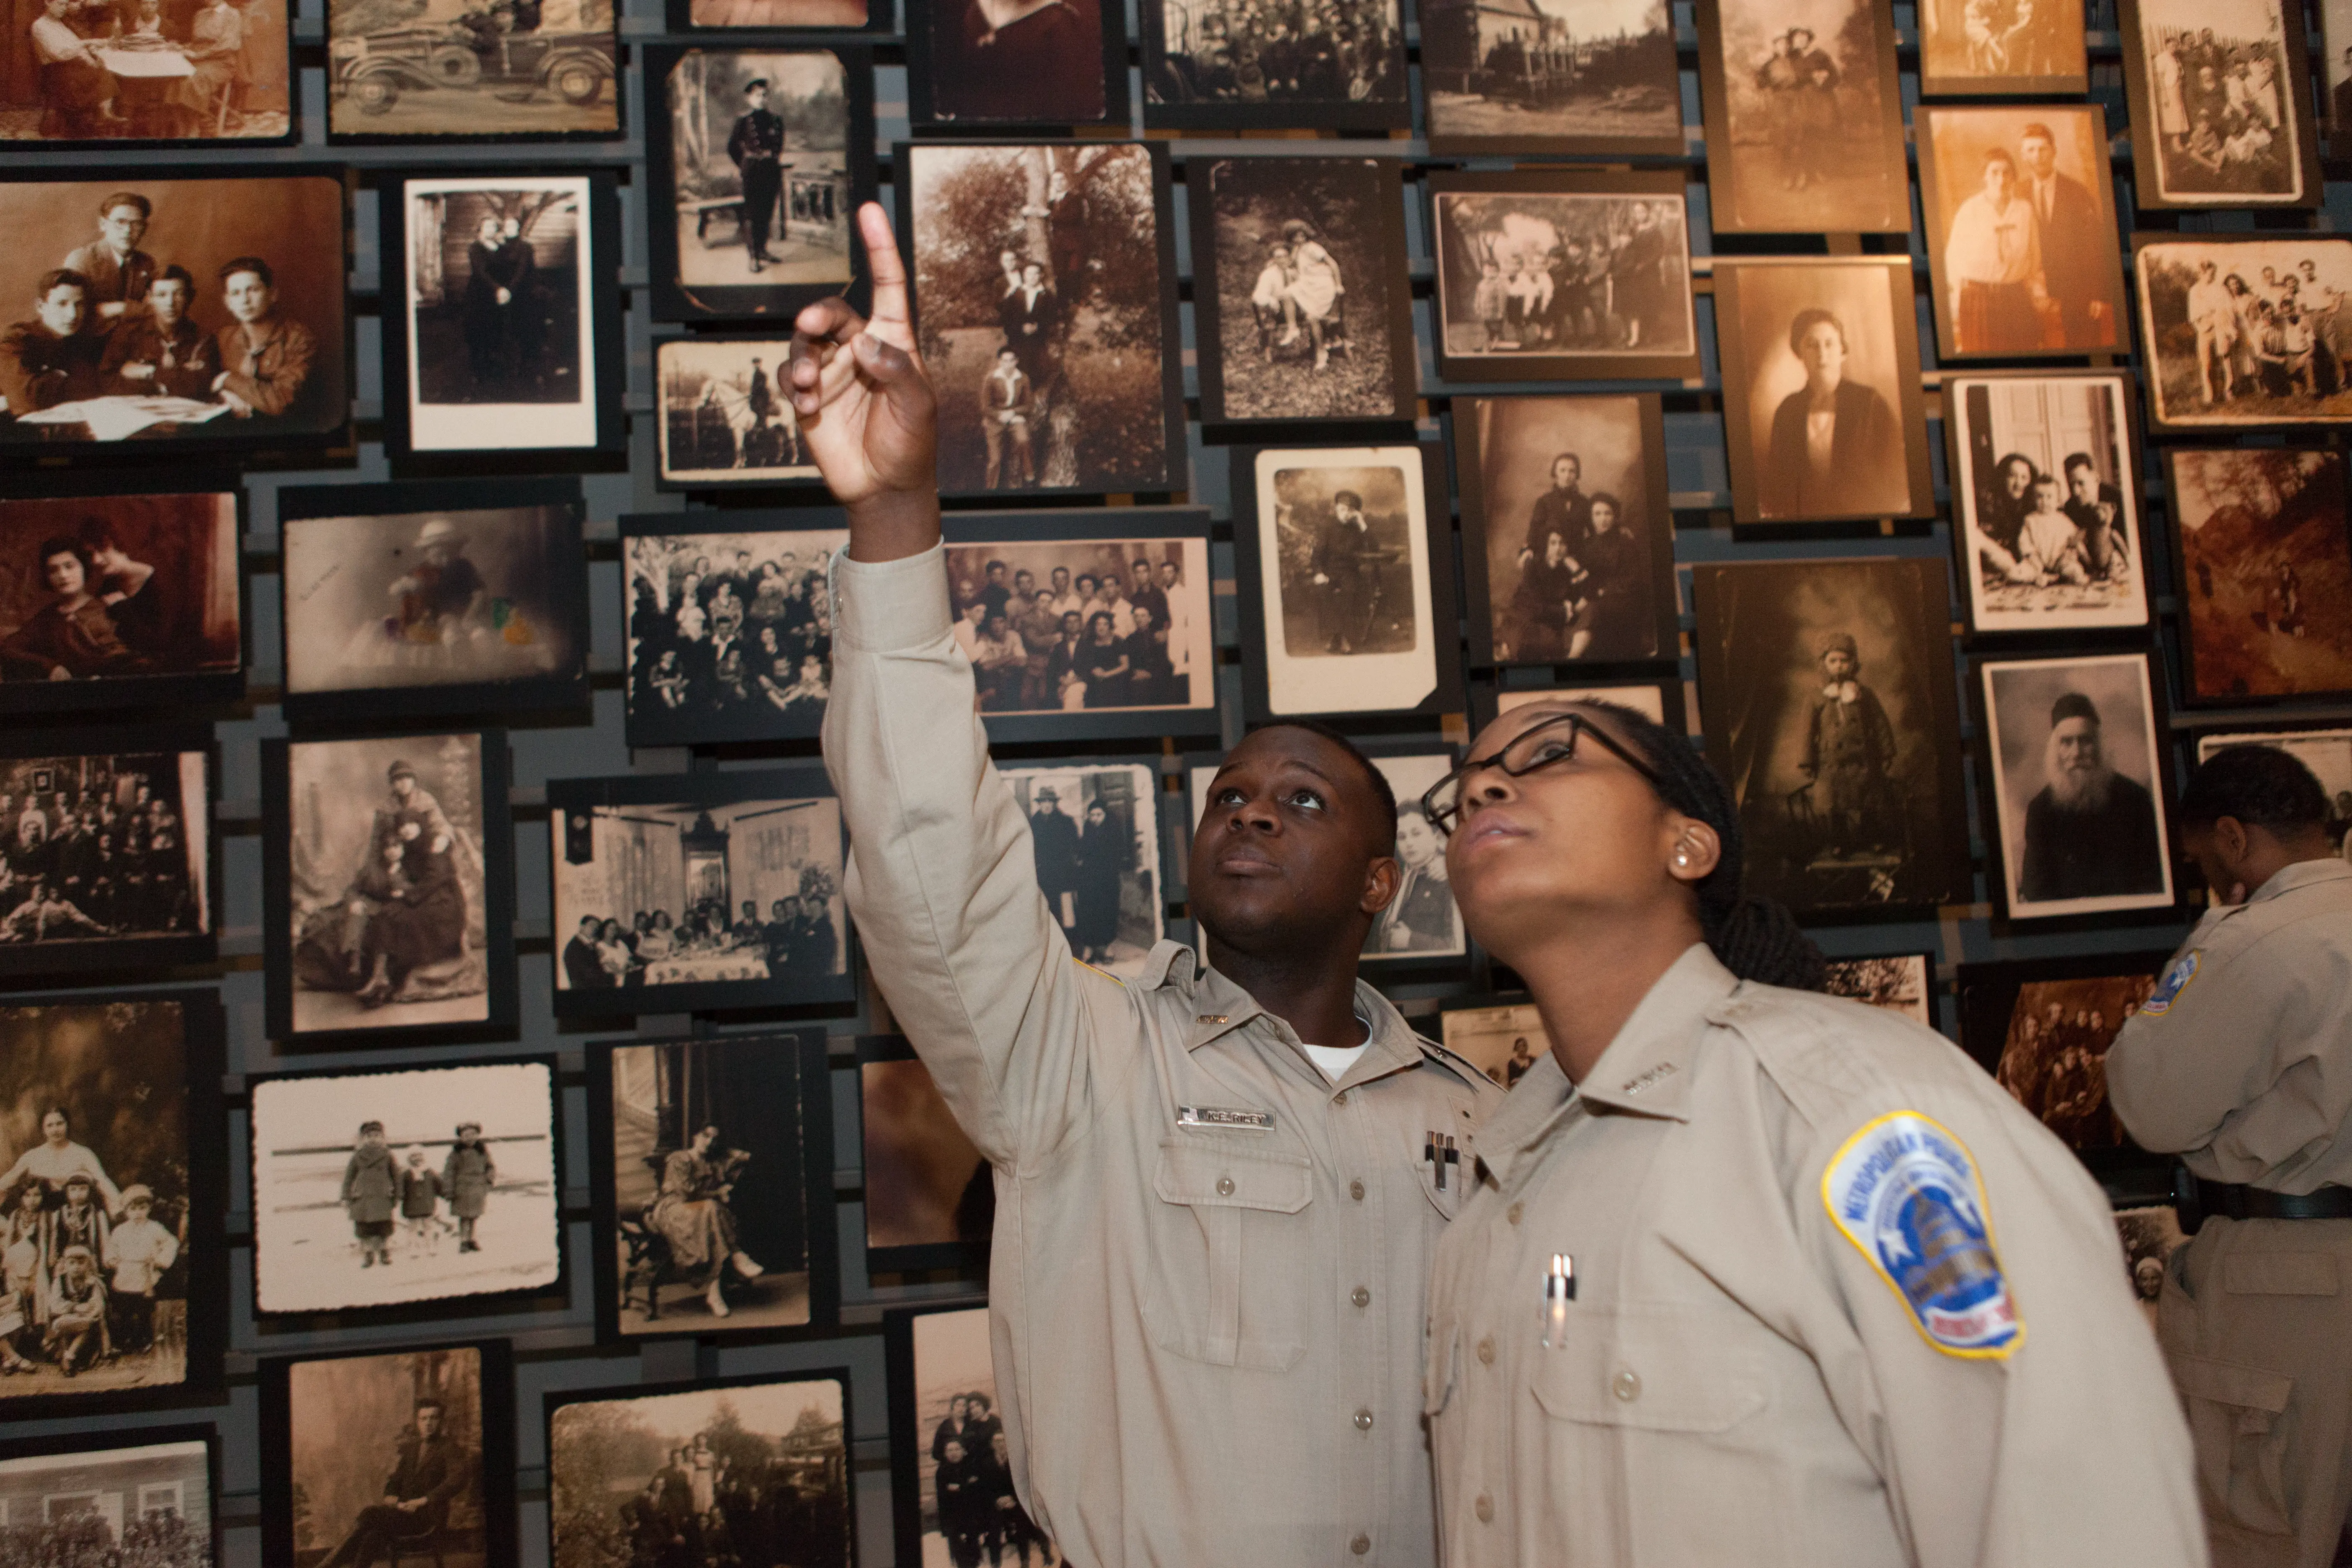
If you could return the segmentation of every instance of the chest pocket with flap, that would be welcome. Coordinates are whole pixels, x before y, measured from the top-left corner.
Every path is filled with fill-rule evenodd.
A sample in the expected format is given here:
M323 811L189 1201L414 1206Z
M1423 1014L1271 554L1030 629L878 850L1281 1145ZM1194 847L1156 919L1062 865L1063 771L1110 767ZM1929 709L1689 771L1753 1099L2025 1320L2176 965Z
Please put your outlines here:
M1144 1316L1156 1342L1173 1352L1212 1364L1273 1371L1286 1370L1304 1354L1302 1311L1316 1291L1307 1277L1313 1267L1300 1215L1312 1199L1313 1166L1306 1155L1245 1146L1235 1137L1171 1140L1162 1143L1154 1182L1155 1288L1144 1302Z

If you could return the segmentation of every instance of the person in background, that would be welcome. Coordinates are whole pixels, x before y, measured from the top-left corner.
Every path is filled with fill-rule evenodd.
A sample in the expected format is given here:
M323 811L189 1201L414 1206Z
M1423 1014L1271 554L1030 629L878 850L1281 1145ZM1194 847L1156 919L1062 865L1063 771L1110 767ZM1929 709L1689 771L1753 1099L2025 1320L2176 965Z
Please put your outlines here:
M100 366L104 392L119 395L180 397L210 402L212 384L220 372L216 341L187 318L194 298L194 281L186 268L175 263L165 267L150 283L145 311L119 324L107 338Z
M88 284L88 331L101 337L142 309L158 268L154 258L139 247L152 216L152 203L144 195L121 190L103 198L99 208L99 237L69 252L61 265L81 275Z
M191 74L174 82L165 99L180 111L184 125L198 135L226 125L234 108L233 98L241 79L245 37L245 17L232 0L213 0L194 17L190 40L181 50L194 68ZM137 298L145 297L142 286Z
M393 1263L388 1245L394 1229L394 1215L398 1199L398 1180L381 1120L368 1120L360 1126L357 1144L347 1162L340 1196L361 1247L362 1268Z
M481 1124L468 1120L455 1126L454 1141L441 1173L442 1192L458 1226L460 1253L477 1253L482 1250L476 1237L476 1227L486 1210L488 1198L496 1186L497 1173L494 1159L483 1140Z
M88 279L70 268L56 268L42 274L36 284L34 318L11 324L0 337L0 394L10 415L20 416L99 395L102 339L82 331L87 318Z
M398 1174L401 1219L409 1233L411 1257L436 1254L442 1225L437 1216L442 1190L439 1174L428 1166L426 1152L419 1146L408 1149Z
M92 1247L76 1243L62 1249L49 1292L45 1347L68 1379L113 1353L107 1328L108 1297Z
M173 1233L152 1218L153 1194L144 1184L134 1184L121 1192L121 1219L112 1226L104 1243L103 1260L111 1276L109 1296L110 1335L118 1351L141 1352L153 1347L155 1292L162 1278L177 1261L181 1246Z
M214 378L213 391L228 403L236 418L285 418L298 414L318 346L310 329L278 312L273 269L259 257L236 258L219 269L226 305L233 320L216 332L216 346L223 371Z

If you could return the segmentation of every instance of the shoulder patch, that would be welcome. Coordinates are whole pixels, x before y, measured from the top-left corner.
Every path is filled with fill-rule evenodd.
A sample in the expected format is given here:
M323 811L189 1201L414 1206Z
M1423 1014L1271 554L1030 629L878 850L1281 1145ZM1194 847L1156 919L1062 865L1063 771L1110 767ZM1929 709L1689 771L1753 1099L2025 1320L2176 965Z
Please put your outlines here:
M2191 950L2175 962L2163 976L2140 1009L2142 1016L2160 1017L2166 1015L2173 1004L2197 975L2201 966L2201 950Z
M1923 1338L1943 1353L1960 1357L2006 1359L2025 1333L1998 1259L1984 1194L1972 1154L1951 1131L1923 1113L1906 1110L1880 1116L1855 1131L1831 1159L1822 1179L1822 1200L1832 1220L1908 1309Z

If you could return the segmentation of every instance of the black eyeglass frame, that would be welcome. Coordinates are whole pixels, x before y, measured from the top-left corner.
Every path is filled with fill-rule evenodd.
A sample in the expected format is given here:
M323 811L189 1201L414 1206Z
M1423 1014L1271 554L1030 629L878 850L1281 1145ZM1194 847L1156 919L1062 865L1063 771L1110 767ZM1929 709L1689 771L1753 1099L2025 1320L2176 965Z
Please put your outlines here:
M1459 795L1461 782L1475 770L1499 768L1507 777L1522 777L1552 764L1574 759L1579 740L1587 733L1643 778L1654 789L1663 789L1663 780L1652 765L1582 713L1571 711L1544 719L1517 733L1489 757L1467 759L1424 792L1420 798L1423 816L1441 838L1449 837L1460 815ZM1522 768L1513 769L1504 761L1507 752L1540 731L1565 725L1571 733L1567 748L1557 755L1544 757ZM1441 811L1435 797L1450 786L1456 790L1455 805Z

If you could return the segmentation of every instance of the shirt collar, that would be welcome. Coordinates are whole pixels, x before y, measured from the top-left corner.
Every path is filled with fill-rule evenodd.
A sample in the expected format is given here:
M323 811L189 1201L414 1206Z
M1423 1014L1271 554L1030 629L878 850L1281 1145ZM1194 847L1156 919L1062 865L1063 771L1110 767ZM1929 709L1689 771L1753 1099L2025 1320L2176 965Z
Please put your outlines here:
M1183 948L1171 954L1168 970L1174 971L1180 961L1193 970L1191 987L1194 1018L1184 1041L1188 1051L1196 1050L1263 1017L1295 1061L1332 1091L1420 1064L1423 1058L1417 1036L1390 1001L1360 978L1354 983L1353 1010L1358 1018L1368 1024L1367 1051L1338 1083L1328 1079L1299 1047L1303 1043L1287 1022L1265 1011L1246 991Z
M2283 868L2245 900L2249 906L2311 884L2352 879L2352 865L2334 857L2297 862Z

